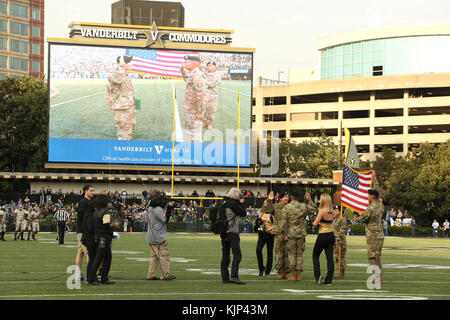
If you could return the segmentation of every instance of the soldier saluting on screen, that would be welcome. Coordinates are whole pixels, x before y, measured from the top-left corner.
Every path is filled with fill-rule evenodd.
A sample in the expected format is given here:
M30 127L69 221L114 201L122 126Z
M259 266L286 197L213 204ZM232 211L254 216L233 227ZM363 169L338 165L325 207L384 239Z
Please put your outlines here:
M185 123L186 137L188 142L202 142L202 133L203 121L205 118L205 113L208 102L208 94L205 76L199 67L201 63L201 61L199 57L195 55L185 55L185 64L181 66L181 72L186 83L185 94L185 99L183 107L185 111Z
M117 135L118 140L130 140L134 137L136 121L136 115L134 95L134 87L127 71L130 68L133 57L127 56L119 56L117 59L117 65L114 73L109 76L106 91L106 104L111 107L112 112L116 123Z
M210 130L212 129L212 125L215 119L215 114L217 111L217 87L221 82L221 78L220 74L216 73L216 64L213 60L207 63L207 71L205 74L207 83L208 95L208 102L205 114L204 125Z

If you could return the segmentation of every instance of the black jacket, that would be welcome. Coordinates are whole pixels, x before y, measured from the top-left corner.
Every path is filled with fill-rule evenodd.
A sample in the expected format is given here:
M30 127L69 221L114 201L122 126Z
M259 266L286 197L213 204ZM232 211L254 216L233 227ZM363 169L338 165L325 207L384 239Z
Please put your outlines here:
M239 200L232 199L227 197L224 197L224 202L225 208L229 208L235 215L242 217L246 217L246 211L245 207L241 204Z
M110 212L109 208L104 208L99 210L94 213L93 218L95 225L95 237L111 237L112 239L113 233L113 232L110 227L110 223L103 223L103 217L106 215L111 215Z

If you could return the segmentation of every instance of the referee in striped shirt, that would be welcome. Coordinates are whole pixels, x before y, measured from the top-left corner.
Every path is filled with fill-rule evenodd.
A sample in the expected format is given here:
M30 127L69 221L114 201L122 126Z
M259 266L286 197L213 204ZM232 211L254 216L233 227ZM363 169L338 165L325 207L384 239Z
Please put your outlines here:
M64 237L65 233L66 223L69 223L70 214L63 208L65 207L59 207L59 208L54 215L54 217L57 221L58 233L59 245L64 244Z

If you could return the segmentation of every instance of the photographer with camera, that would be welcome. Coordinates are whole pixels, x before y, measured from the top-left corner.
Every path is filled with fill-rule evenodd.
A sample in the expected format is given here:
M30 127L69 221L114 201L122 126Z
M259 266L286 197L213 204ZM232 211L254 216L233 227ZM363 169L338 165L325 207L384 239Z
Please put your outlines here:
M256 249L256 253L258 264L259 272L259 276L269 276L272 268L273 258L274 236L272 233L274 220L273 215L269 212L264 211L264 207L260 209L260 213L257 219L258 225L257 231L258 233L258 239ZM267 243L267 258L266 265L264 268L263 259L263 255L262 250Z
M246 283L240 280L238 276L239 266L242 256L240 246L239 227L241 218L246 216L246 211L243 205L244 200L239 189L235 188L231 188L224 199L224 203L218 211L225 210L226 221L227 225L227 232L220 234L221 238L222 248L221 273L223 283L227 283L246 284ZM231 260L230 257L230 249L233 254L233 259L231 271L231 279L228 268Z
M148 228L147 241L150 247L151 254L148 272L147 276L147 280L171 280L176 279L176 276L170 274L169 255L167 236L167 224L170 218L173 208L173 202L169 202L165 214L163 209L166 205L167 201L162 193L158 191L153 191L150 197L150 206L148 210ZM156 276L158 264L161 266L161 274L159 278Z

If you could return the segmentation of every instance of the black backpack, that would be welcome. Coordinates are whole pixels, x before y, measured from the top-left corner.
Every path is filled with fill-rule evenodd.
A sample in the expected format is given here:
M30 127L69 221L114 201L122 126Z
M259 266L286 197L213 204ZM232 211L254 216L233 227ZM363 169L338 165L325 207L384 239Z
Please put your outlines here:
M228 225L226 219L226 207L225 203L218 208L210 208L209 213L209 218L211 222L211 231L215 234L221 234L225 233L228 229Z

